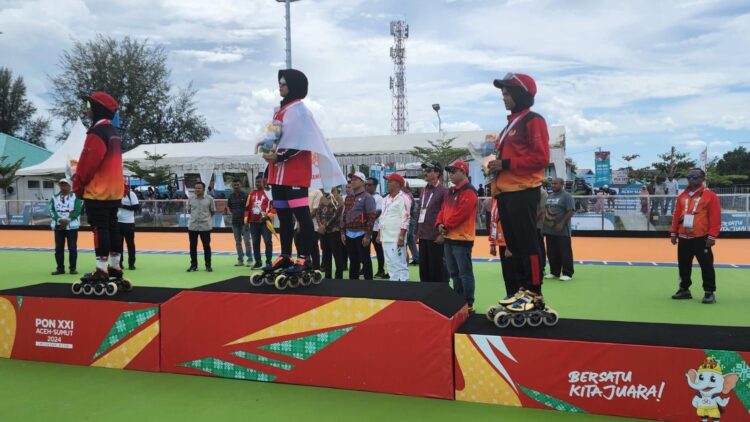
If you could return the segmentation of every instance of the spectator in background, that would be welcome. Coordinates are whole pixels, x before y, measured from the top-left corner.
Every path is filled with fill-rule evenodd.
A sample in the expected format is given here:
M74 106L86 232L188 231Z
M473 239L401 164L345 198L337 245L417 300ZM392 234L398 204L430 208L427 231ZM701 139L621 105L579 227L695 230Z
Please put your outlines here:
M140 204L137 197L125 183L124 188L124 194L119 208L117 214L118 224L119 230L122 236L122 241L127 245L128 257L128 270L135 270L136 255L135 234L135 212L140 211ZM123 267L123 263L124 253L120 257L120 267Z
M410 190L408 182L405 181L402 191L408 198L411 202L410 211L409 229L407 235L407 246L412 258L408 261L408 265L419 266L419 251L415 239L418 218L417 209L411 190Z
M442 237L438 242L444 241L444 253L448 271L453 281L453 289L464 298L469 306L469 312L473 313L475 282L472 260L472 251L475 234L475 217L477 210L477 194L467 179L468 165L464 161L456 160L444 169L450 173L450 179L454 186L449 191L443 203L436 221L438 231Z
M264 181L263 176L259 174L255 179L255 189L248 194L246 203L244 209L244 222L249 226L249 230L252 238L254 257L254 261L253 269L262 268L261 249L261 240L262 238L265 250L265 263L270 266L271 264L273 250L272 241L272 234L268 224L272 225L273 219L275 212L271 201L264 188Z
M364 182L365 189L370 196L374 199L376 207L376 219L373 226L372 239L377 239L380 228L380 216L382 212L383 204L383 197L377 192L378 184L377 179L370 177ZM384 268L384 255L383 246L378 242L372 242L374 248L376 253L377 263L377 270L373 277L378 278L389 278L388 274L385 273Z
M199 181L194 184L194 195L189 198L187 204L187 210L190 220L188 227L191 265L186 272L192 272L197 271L197 246L199 237L204 251L204 256L206 271L212 272L211 259L210 235L213 227L213 216L216 211L214 200L210 195L205 194L205 184Z
M658 197L653 201L655 202L654 207L659 213L661 215L666 215L666 201L667 189L666 180L663 176L659 176L656 181L655 190L654 194Z
M435 162L421 164L426 185L422 192L416 212L417 216L417 223L416 240L419 245L419 277L421 282L440 282L447 281L444 260L443 245L436 242L439 234L436 227L436 220L448 190L442 183L443 168L439 163Z
M704 187L705 173L702 169L692 169L688 175L688 187L681 193L677 199L670 232L672 245L678 244L679 289L671 298L676 299L691 299L690 287L692 283L691 278L693 258L697 258L702 274L704 294L702 304L715 304L716 279L714 265L714 258L712 250L720 233L721 225L721 207L718 196L712 191Z
M611 188L607 185L604 185L603 188L607 197L607 211L611 211L610 212L615 210L615 205L617 192L615 189Z
M232 191L227 200L227 205L231 214L231 226L234 237L237 256L237 262L234 266L243 266L245 256L247 261L247 266L251 266L252 249L251 244L251 238L249 225L245 221L245 212L248 195L242 191L242 185L240 181L236 179L232 183ZM244 242L244 253L243 250L243 240Z
M477 194L479 198L482 198L486 196L485 194L485 190L482 184L479 184L477 191Z
M155 192L153 187L149 186L147 190L147 195L146 193L147 199L151 200L156 199L155 196Z
M320 249L320 237L318 233L318 224L316 219L316 215L320 200L323 194L320 189L311 189L308 194L308 200L313 226L312 241L309 246L310 250L310 257L312 261L312 267L317 270L320 269L321 262ZM294 244L298 251L302 240L301 236L301 232L298 220L295 217L295 229Z
M381 229L376 243L381 243L383 248L386 262L389 272L391 281L408 281L409 273L407 265L406 238L410 223L410 211L413 199L405 194L402 189L405 184L404 178L395 172L386 177L388 193L383 201L381 219Z
M71 192L71 184L70 180L64 178L59 180L58 184L59 188L59 193L53 196L49 203L49 213L51 217L51 228L53 229L55 238L55 249L56 271L52 272L52 275L56 275L65 274L64 249L67 240L69 258L69 270L70 274L77 274L77 248L78 230L80 226L80 217L82 206L82 200L78 198L75 194Z
M343 279L343 272L346 268L346 256L340 235L340 223L344 207L343 198L340 196L338 187L333 187L330 193L323 192L323 196L320 199L316 215L316 218L322 251L321 267L324 273L326 279L330 279L333 273L332 268L334 261L336 266L335 273L335 279Z
M543 232L546 240L548 257L550 266L550 274L544 275L546 279L558 278L562 281L570 281L574 273L573 262L573 256L571 238L571 219L575 211L575 204L572 196L564 190L564 180L560 178L555 178L552 183L553 191L548 197L546 201L543 222Z
M542 264L542 275L544 275L546 271L547 257L547 252L545 247L543 231L544 217L547 199L549 195L546 186L542 185L540 188L540 200L537 207L536 223L537 233L540 249L540 260Z
M607 194L603 187L602 187L597 191L596 195L595 210L596 213L602 213L604 210L604 206L605 198Z
M649 195L647 186L643 185L645 186L641 186L640 195L639 193L640 199L640 209L641 213L648 217L649 209Z
M346 246L349 258L349 279L358 280L361 270L365 280L373 280L372 264L370 252L370 246L373 226L376 216L375 200L364 189L365 175L359 171L349 175L352 189L352 193L346 196L341 225L341 240Z
M670 197L666 200L666 209L667 213L672 213L674 209L676 197L679 195L679 185L677 181L674 176L669 176L667 183L666 181L667 193Z

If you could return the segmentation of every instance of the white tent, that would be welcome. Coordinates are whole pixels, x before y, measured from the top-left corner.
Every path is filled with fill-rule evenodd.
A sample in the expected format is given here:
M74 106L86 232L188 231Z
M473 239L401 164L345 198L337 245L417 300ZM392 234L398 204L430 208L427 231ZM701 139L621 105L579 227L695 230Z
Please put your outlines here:
M44 162L18 170L16 174L19 176L40 176L49 175L57 173L65 173L70 160L77 160L80 156L86 136L87 130L79 118L73 127L64 143Z

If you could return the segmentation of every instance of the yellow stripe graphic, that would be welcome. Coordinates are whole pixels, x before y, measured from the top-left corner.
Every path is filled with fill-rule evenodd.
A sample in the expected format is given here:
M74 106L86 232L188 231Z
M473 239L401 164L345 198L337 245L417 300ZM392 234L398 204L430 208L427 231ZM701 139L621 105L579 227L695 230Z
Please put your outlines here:
M129 339L95 361L90 366L122 369L130 363L151 341L159 335L159 321L157 320Z

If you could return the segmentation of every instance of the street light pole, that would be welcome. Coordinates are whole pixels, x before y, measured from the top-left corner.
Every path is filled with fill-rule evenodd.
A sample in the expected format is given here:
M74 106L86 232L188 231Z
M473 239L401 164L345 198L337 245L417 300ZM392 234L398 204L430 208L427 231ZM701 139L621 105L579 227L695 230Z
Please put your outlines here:
M432 105L433 110L436 112L438 118L439 124L439 133L442 133L441 122L441 120L439 112L440 108L440 104L436 104L438 103Z
M292 69L291 48L291 21L290 14L291 10L290 3L299 0L276 0L277 2L285 4L285 14L286 46L286 69Z

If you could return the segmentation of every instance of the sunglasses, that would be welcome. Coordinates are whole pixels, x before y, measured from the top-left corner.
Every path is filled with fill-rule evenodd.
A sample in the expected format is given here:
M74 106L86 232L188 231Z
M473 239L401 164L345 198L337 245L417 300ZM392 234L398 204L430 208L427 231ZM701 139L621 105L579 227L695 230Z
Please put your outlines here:
M689 180L695 180L700 179L703 177L701 176L693 175L689 175L685 177Z

